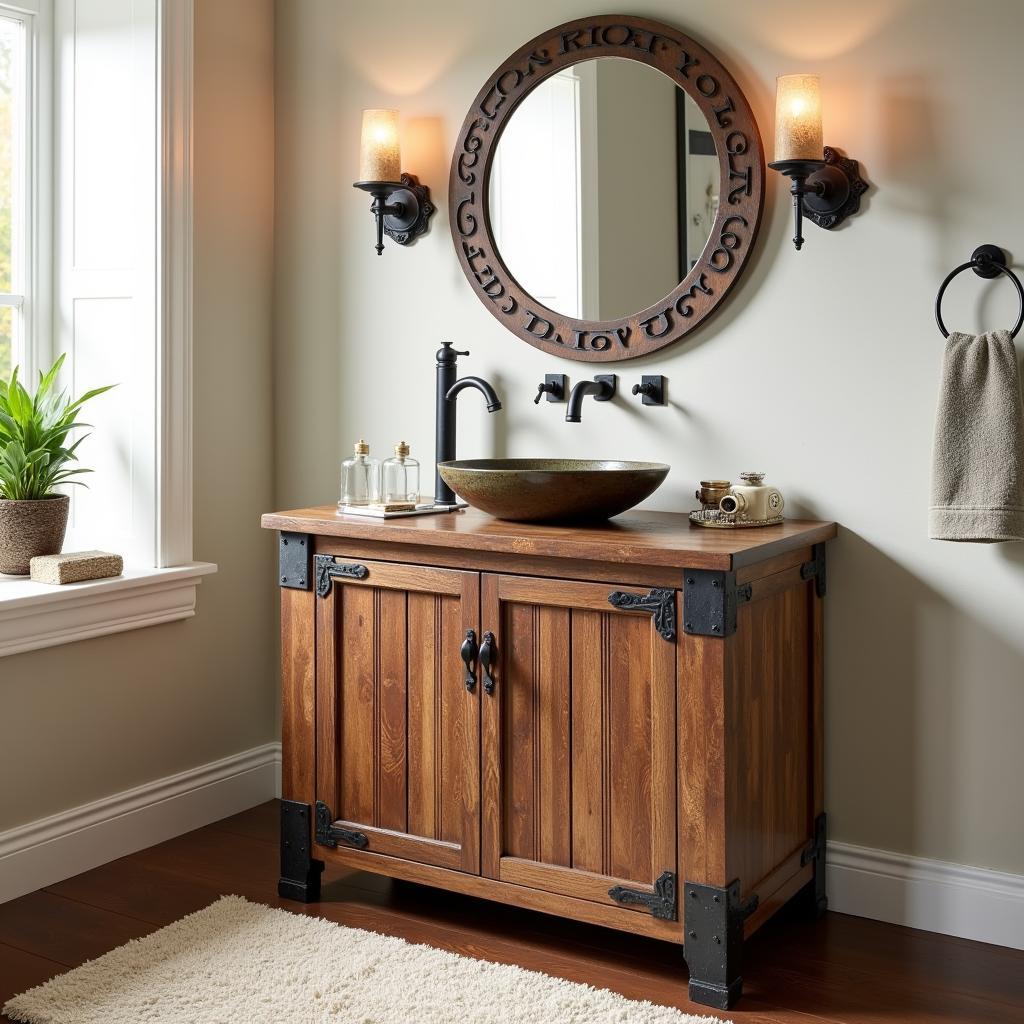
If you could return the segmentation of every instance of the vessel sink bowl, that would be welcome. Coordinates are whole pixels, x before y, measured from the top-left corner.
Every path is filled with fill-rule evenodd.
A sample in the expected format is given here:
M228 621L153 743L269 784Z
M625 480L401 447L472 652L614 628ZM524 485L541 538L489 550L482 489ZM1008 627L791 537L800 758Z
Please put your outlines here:
M442 479L468 504L501 519L528 522L557 522L605 520L631 508L652 494L666 478L670 467L664 463L563 459L482 459L441 462L438 467Z

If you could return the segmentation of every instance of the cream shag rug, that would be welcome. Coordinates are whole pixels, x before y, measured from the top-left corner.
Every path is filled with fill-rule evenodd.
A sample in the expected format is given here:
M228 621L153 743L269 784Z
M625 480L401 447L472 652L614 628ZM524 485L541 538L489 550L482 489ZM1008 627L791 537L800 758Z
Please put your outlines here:
M141 939L129 943L12 999L2 1010L15 1020L38 1024L360 1024L690 1024L719 1022L515 967L477 961L433 948L247 902L238 896L225 896L210 906Z

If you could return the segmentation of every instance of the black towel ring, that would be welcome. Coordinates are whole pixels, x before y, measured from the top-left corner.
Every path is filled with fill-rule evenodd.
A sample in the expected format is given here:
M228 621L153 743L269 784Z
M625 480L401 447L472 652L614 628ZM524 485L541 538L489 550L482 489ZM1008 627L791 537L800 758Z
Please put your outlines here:
M941 302L945 291L950 282L959 274L968 269L973 269L976 274L987 279L995 278L1001 273L1006 275L1013 283L1016 288L1021 307L1017 321L1010 333L1015 338L1024 323L1024 287L1019 279L1007 265L1005 253L999 247L989 244L984 244L975 249L970 260L955 268L943 281L939 288L935 303L935 314L936 322L943 336L948 338L949 332L944 325L941 315Z

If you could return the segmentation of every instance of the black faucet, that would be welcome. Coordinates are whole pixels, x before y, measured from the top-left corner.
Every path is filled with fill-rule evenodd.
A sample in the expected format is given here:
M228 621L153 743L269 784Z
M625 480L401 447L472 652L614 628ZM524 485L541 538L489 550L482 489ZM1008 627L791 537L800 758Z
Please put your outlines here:
M456 459L456 402L458 394L467 388L474 388L482 393L487 402L487 409L490 414L501 409L502 405L491 385L480 377L470 376L457 379L457 357L470 353L453 350L451 342L444 342L436 354L436 428L435 441L436 453L435 464ZM455 493L443 480L435 468L435 505L454 505L457 500Z
M608 401L615 396L617 379L616 375L596 375L593 380L583 380L576 383L572 388L569 396L566 417L566 422L577 423L581 422L582 403L585 396L589 394L594 395L595 400L601 402Z

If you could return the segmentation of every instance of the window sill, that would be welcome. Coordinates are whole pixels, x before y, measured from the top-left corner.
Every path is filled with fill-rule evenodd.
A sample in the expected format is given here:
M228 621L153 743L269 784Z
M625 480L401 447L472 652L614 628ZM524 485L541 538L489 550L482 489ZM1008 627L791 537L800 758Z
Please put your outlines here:
M35 583L25 578L0 576L0 657L191 617L195 614L196 592L203 576L217 571L213 563L193 562L184 565L161 569L126 569L121 577L58 586Z

